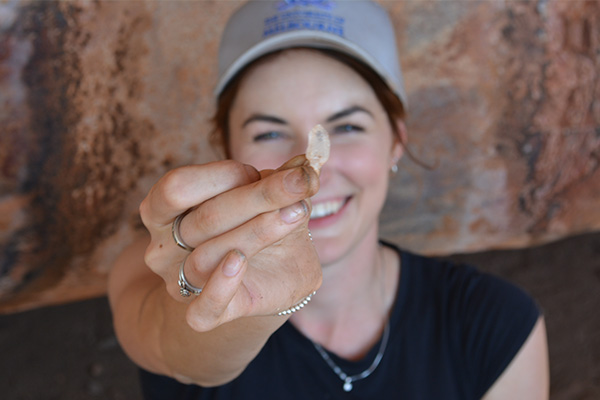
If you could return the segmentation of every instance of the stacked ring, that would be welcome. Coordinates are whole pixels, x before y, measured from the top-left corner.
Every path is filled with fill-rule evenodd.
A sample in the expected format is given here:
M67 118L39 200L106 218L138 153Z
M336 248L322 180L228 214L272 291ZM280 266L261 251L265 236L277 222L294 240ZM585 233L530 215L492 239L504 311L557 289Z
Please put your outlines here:
M173 222L172 227L172 235L175 242L178 246L187 251L192 252L194 248L185 243L181 237L180 230L180 226L181 220L192 210L190 209L177 216Z
M186 260L184 259L181 264L179 270L179 278L178 283L180 287L180 295L183 297L188 297L192 294L196 295L196 296L202 293L202 288L195 287L188 282L184 274L184 266Z

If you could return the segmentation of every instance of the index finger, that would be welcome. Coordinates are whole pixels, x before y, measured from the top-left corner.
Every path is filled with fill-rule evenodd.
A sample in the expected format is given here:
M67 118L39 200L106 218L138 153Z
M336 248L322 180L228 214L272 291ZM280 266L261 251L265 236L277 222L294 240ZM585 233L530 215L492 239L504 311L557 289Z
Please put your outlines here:
M217 195L233 188L251 183L260 179L260 175L254 167L232 160L224 160L201 165L193 165L181 167L170 171L166 174L153 186L140 206L140 213L142 220L146 226L163 226L171 223L176 216L193 207Z

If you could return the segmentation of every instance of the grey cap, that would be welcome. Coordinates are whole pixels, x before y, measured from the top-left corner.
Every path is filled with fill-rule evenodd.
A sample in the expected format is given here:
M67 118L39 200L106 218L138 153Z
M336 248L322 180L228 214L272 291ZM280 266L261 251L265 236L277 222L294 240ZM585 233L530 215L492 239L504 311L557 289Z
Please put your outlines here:
M251 0L239 8L230 18L223 33L219 50L219 79L214 93L218 96L233 77L251 62L273 51L296 47L310 47L336 50L354 57L365 63L378 73L399 98L406 108L407 102L393 26L387 12L379 5L373 1L335 0Z

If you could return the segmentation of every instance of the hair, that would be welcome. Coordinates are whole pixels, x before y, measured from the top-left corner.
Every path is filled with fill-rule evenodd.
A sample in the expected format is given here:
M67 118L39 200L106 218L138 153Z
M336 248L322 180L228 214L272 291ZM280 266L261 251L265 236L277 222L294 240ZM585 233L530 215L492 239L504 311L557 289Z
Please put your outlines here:
M354 70L371 86L378 100L384 108L395 137L405 150L410 159L422 166L426 166L414 156L407 146L406 139L398 129L397 120L405 120L406 114L405 107L398 97L375 71L364 63L354 57L338 51L326 49L317 49L311 48L341 62ZM276 56L286 50L280 50L268 54L250 63L239 72L227 85L217 99L216 110L211 120L213 127L209 139L212 146L221 149L227 158L230 158L230 133L229 120L230 110L235 99L245 72L255 66Z

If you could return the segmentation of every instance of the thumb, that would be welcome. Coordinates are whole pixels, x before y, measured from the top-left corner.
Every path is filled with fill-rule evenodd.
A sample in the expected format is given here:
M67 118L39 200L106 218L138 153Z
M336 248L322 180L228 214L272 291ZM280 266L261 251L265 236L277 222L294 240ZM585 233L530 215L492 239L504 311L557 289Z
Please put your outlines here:
M242 313L244 310L232 310L230 306L235 295L240 289L243 277L247 268L247 260L245 256L241 251L235 249L228 252L219 265L213 272L204 287L202 292L188 307L186 318L189 325L196 331L203 332L211 330L223 323L231 320Z

